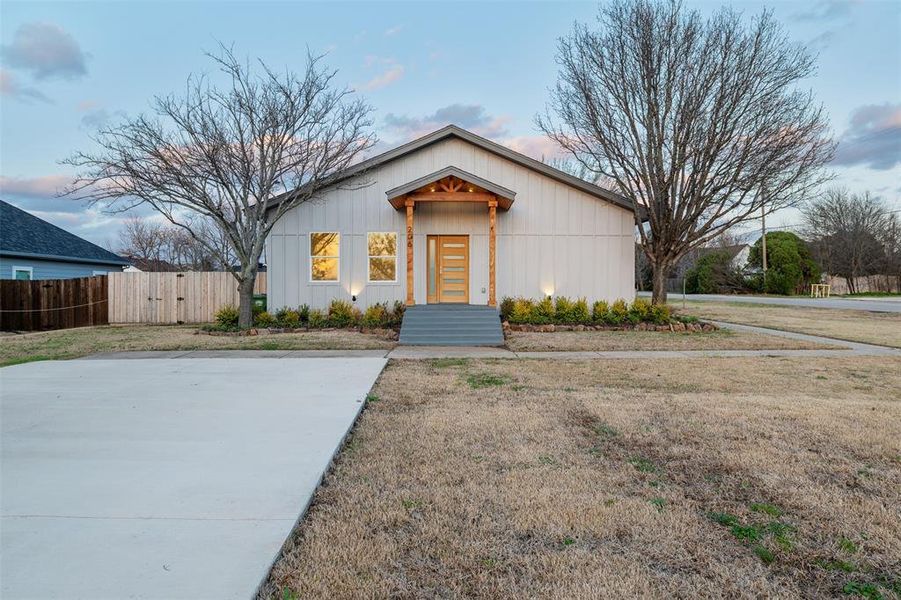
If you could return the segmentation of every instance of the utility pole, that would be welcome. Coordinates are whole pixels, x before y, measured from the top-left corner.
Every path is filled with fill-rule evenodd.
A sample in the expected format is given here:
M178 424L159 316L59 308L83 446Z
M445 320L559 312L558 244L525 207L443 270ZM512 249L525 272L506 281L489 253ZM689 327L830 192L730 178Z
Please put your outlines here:
M761 240L762 258L763 280L763 288L765 293L766 291L767 254L766 241L765 212L765 194L762 188L761 191L762 200L761 205L761 218L762 236Z

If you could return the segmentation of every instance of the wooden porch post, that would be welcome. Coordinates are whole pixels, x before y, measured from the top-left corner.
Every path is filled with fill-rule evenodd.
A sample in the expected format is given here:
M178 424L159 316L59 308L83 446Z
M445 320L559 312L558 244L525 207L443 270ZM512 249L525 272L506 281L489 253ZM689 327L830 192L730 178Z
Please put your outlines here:
M489 213L489 292L488 305L493 307L496 306L496 219L497 199L488 201Z
M410 199L405 199L406 215L407 247L406 253L407 283L406 305L410 306L415 304L414 297L413 252L414 242L413 238L414 232L413 222L414 200Z

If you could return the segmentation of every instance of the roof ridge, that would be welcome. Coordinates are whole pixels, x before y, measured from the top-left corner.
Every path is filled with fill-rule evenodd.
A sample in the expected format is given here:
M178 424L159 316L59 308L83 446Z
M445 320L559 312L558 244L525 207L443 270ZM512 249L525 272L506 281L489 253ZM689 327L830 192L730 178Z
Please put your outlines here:
M498 143L471 132L455 124L451 123L436 130L350 166L333 176L332 180L325 187L336 185L367 170L387 163L452 136L456 137L539 173L629 210L634 210L635 202L615 192L579 178ZM289 190L268 201L269 208L274 208L295 190Z

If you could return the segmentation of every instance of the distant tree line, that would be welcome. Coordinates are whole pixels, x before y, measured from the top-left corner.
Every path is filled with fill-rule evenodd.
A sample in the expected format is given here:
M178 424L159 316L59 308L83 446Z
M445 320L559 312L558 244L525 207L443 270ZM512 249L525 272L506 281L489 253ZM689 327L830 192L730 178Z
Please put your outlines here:
M813 253L825 273L846 279L849 294L859 292L858 285L862 277L883 276L893 285L893 290L883 290L901 292L901 220L898 212L893 212L886 204L869 193L855 194L841 188L834 188L804 207L804 235L809 241Z
M771 231L766 234L767 271L763 271L763 256L761 238L754 243L744 264L736 264L733 239L722 239L692 255L682 275L687 293L748 293L753 292L785 295L804 293L812 283L819 283L825 274L840 277L846 281L849 294L861 291L860 283L864 278L878 276L886 288L878 291L901 291L901 218L882 201L868 193L854 194L840 188L832 188L805 204L802 209L803 223L800 236L788 231ZM640 289L649 284L650 271L644 261L636 260L637 274Z
M119 233L119 254L131 259L140 270L147 271L222 271L231 269L234 258L229 249L228 242L219 229L211 224L204 226L197 224L195 235L202 235L206 239L202 242L185 229L170 224L135 216L127 219ZM218 252L211 251L210 247L220 247Z

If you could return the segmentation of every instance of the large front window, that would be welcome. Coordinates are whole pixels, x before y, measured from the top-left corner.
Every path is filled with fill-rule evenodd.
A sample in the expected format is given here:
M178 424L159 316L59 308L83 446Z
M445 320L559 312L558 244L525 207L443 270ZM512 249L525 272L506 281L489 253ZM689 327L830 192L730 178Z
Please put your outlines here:
M310 236L311 276L311 281L338 281L339 275L340 237L338 232L312 232Z
M368 233L368 281L373 282L396 282L397 234L393 232L386 233Z

